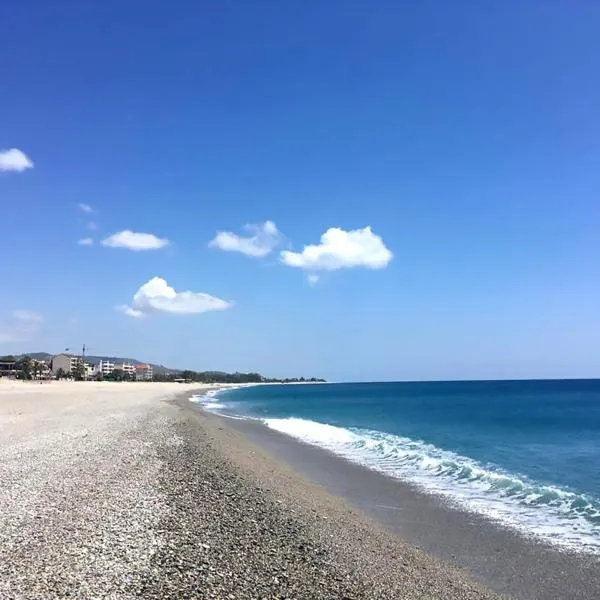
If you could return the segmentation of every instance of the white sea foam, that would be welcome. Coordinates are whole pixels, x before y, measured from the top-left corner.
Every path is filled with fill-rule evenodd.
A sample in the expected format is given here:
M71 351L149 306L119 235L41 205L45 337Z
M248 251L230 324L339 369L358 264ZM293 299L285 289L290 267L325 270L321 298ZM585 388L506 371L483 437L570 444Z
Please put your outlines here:
M351 461L411 483L428 492L436 494L463 508L486 516L504 525L570 550L600 554L600 501L558 486L540 484L525 477L504 471L492 465L483 465L474 460L421 441L376 431L344 428L297 418L277 419L264 419L266 426L305 442L324 448Z
M190 401L201 406L206 410L211 412L215 412L226 407L224 403L218 401L216 397L221 390L219 388L214 390L210 390L204 394L195 395L190 398Z
M239 388L236 386L232 386L227 388L222 388L210 390L204 394L200 394L190 397L190 401L201 406L206 411L219 415L219 416L237 420L247 420L248 417L232 414L232 403L227 403L220 400L217 396L226 391L230 391ZM238 387L244 387L242 384Z

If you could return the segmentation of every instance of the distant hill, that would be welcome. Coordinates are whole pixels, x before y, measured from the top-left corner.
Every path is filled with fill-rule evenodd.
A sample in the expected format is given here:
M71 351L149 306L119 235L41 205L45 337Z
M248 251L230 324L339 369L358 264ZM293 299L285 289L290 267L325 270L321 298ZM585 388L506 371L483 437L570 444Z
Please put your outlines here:
M163 365L155 364L132 358L109 356L97 356L91 355L86 357L86 362L96 365L101 361L107 361L119 363L124 362L150 364L153 368L155 374L170 374L178 371L179 370L167 368ZM17 356L18 359L22 356L28 356L37 360L50 360L55 355L45 352L34 352L30 353L25 353Z

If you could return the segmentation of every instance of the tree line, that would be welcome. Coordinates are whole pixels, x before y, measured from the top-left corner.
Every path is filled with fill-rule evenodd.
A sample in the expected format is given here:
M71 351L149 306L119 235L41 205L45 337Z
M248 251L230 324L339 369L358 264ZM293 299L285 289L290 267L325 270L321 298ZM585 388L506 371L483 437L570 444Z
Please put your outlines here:
M231 373L214 371L204 371L198 372L191 370L184 370L154 374L154 381L169 381L182 380L201 383L226 383L231 384L254 383L289 383L312 382L324 382L324 379L319 379L314 377L309 379L303 377L282 379L274 378L268 378L256 372L250 372L246 373L240 372Z

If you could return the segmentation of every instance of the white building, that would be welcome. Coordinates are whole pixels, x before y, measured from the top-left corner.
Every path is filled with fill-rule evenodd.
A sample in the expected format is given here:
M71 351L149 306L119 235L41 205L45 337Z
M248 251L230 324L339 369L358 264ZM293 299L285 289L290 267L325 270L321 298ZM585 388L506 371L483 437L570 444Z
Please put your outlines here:
M84 363L85 373L85 378L87 379L91 379L95 378L96 375L101 372L99 368L99 365L93 365L88 363Z
M136 380L141 381L151 381L153 377L153 367L149 364L139 364L135 366L136 376Z
M129 374L132 378L135 376L136 372L136 367L137 366L132 363L125 363L125 362L121 365L119 365L115 368L120 368L123 372Z
M99 364L98 365L98 372L102 374L103 376L111 374L115 369L116 367L114 362L101 360Z

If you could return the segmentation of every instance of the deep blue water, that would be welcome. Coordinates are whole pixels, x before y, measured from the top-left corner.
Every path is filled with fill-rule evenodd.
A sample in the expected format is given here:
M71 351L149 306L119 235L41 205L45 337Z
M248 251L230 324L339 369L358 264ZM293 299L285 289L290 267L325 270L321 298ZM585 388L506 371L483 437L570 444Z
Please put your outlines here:
M412 483L466 509L481 513L503 524L570 549L600 553L600 380L573 380L569 381L506 381L484 382L386 383L260 386L221 392L217 397L197 399L212 410L262 420L270 427L309 443L320 446L360 464Z

